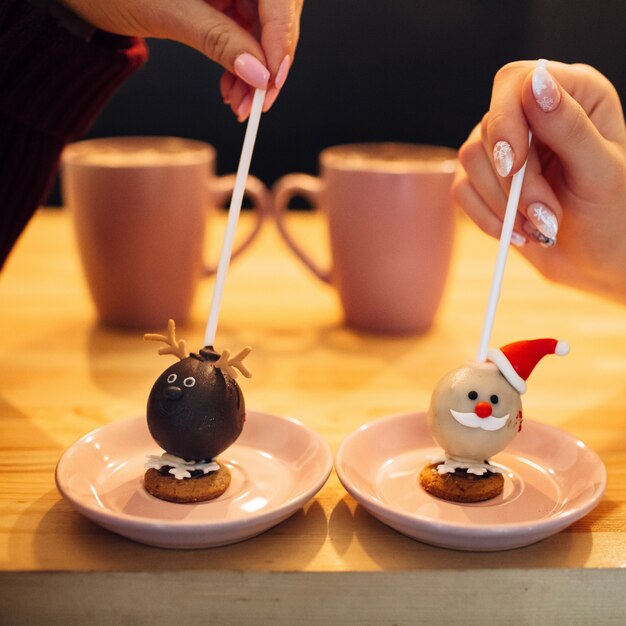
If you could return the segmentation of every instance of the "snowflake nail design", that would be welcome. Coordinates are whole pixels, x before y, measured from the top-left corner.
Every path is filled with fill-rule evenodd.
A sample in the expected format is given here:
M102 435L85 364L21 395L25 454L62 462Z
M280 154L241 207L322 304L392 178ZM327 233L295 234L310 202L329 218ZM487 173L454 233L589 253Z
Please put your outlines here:
M506 141L501 140L496 143L493 149L493 156L496 170L500 176L505 177L509 175L512 169L514 160L514 153L510 144Z
M527 215L530 222L525 229L528 234L539 243L547 247L551 247L555 245L558 231L558 222L554 213L544 204L539 202L530 204L527 210Z
M556 238L558 230L558 223L555 214L545 205L541 203L534 203L529 206L529 217L538 229L541 232L547 237L554 239Z
M550 112L556 109L560 102L560 94L558 86L549 72L542 65L534 69L532 80L532 89L536 102L543 112Z

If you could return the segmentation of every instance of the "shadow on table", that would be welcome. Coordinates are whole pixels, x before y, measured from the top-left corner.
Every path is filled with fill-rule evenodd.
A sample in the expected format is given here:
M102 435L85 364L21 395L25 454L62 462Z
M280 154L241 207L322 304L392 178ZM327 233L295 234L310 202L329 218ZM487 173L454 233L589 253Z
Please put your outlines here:
M556 535L529 546L511 550L491 552L467 552L435 547L404 536L371 516L365 508L355 502L351 496L347 495L334 506L329 522L329 539L348 568L353 567L377 570L449 569L482 569L540 567L544 568L569 567L584 567L588 560L592 546L592 537L583 520ZM598 506L610 511L612 504L603 502ZM353 529L347 535L345 529Z
M290 390L311 390L313 384L317 389L347 392L370 387L384 373L398 381L406 380L407 389L414 384L415 372L428 371L429 355L440 340L440 332L435 329L421 336L385 336L356 332L340 324L331 324L307 328L265 329L256 344L249 342L254 347L253 358L258 367L253 371L254 379L261 385L284 385L284 381L276 381L277 363L280 362L280 371L289 373ZM436 380L437 372L433 372L433 385Z
M17 556L25 550L33 552L30 561L40 570L87 571L153 571L176 570L261 570L280 571L302 569L317 555L327 536L327 521L322 506L315 500L286 520L262 534L242 542L223 547L194 550L173 550L151 547L132 541L101 528L73 510L67 501L60 499L55 489L43 496L22 513L11 532L8 549L11 562L21 561ZM39 519L33 539L21 530L35 519Z
M86 346L90 376L98 388L111 395L127 399L135 397L146 398L154 381L166 364L166 360L150 359L152 355L157 356L156 349L149 351L143 339L143 334L138 331L127 331L112 328L95 321L88 334Z
M253 376L252 384L256 386L276 385L276 371L289 372L289 389L311 389L311 381L320 388L335 387L348 391L365 387L385 372L399 380L407 380L407 387L413 384L414 372L430 371L432 351L443 341L442 330L435 325L430 331L419 335L399 336L376 335L352 330L341 323L330 323L326 320L305 324L296 319L261 319L258 324L251 312L250 325L244 328L226 318L221 322L219 330L219 346L234 349L250 344L254 349L249 361ZM96 386L108 394L127 400L144 402L154 381L171 361L157 355L158 346L142 340L143 332L116 329L94 321L87 335L87 350L89 373ZM195 350L201 347L205 324L195 319L177 329L177 336L186 341L189 348ZM332 364L336 359L340 360L342 369L338 371ZM439 372L433 372L433 385Z

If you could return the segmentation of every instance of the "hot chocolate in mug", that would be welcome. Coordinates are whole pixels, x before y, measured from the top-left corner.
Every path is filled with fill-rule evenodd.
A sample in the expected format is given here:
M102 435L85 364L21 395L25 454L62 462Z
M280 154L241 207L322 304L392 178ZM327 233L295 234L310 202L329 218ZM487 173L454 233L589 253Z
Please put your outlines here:
M170 317L180 324L187 319L198 282L203 276L212 275L216 269L204 261L205 229L208 208L222 205L232 193L235 175L216 177L216 150L210 145L199 141L170 137L121 137L82 141L67 146L62 157L62 185L64 201L72 213L80 255L90 291L100 319L105 323L128 328L155 329L166 327ZM260 229L268 204L269 192L260 180L249 176L246 192L256 210L256 224L233 253L233 259L250 244Z
M336 146L325 149L319 156L320 177L292 173L277 181L273 188L274 212L278 228L287 244L299 259L320 279L335 286L338 292L347 325L358 330L389 334L410 334L423 332L432 326L442 297L450 265L455 221L450 191L456 167L456 151L445 147L397 143L373 143ZM295 195L306 197L316 209L324 212L327 218L332 259L328 268L322 268L305 252L289 231L287 207Z

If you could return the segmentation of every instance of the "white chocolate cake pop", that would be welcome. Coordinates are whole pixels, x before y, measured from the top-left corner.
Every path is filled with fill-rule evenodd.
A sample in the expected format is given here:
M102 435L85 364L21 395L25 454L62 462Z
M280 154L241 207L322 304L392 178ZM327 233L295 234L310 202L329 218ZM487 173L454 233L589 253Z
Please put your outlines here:
M441 494L432 482L439 483L438 487L444 488L443 475L451 474L466 481L469 476L480 477L499 473L499 469L489 463L489 459L506 447L522 427L522 409L521 396L526 390L526 380L540 359L547 354L566 355L569 351L568 343L553 339L537 339L509 344L498 350L489 350L486 363L469 362L445 375L440 381L433 392L428 413L428 423L435 441L444 449L445 459L442 463L434 464L426 477L422 475L422 484L428 491L445 498L445 490L452 488L450 483ZM477 501L452 497L458 501ZM439 482L434 473L443 478ZM480 484L474 480L476 487Z

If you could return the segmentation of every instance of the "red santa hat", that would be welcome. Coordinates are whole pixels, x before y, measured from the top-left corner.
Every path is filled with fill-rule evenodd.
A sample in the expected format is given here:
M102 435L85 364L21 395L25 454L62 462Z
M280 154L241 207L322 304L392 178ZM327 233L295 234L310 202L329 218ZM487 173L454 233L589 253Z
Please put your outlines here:
M527 387L526 380L542 357L551 354L563 356L569 353L570 347L566 341L559 341L555 339L544 338L544 339L527 340L512 343L504 346L499 349L490 349L487 354L487 359L496 365L508 382L521 394L525 393Z

